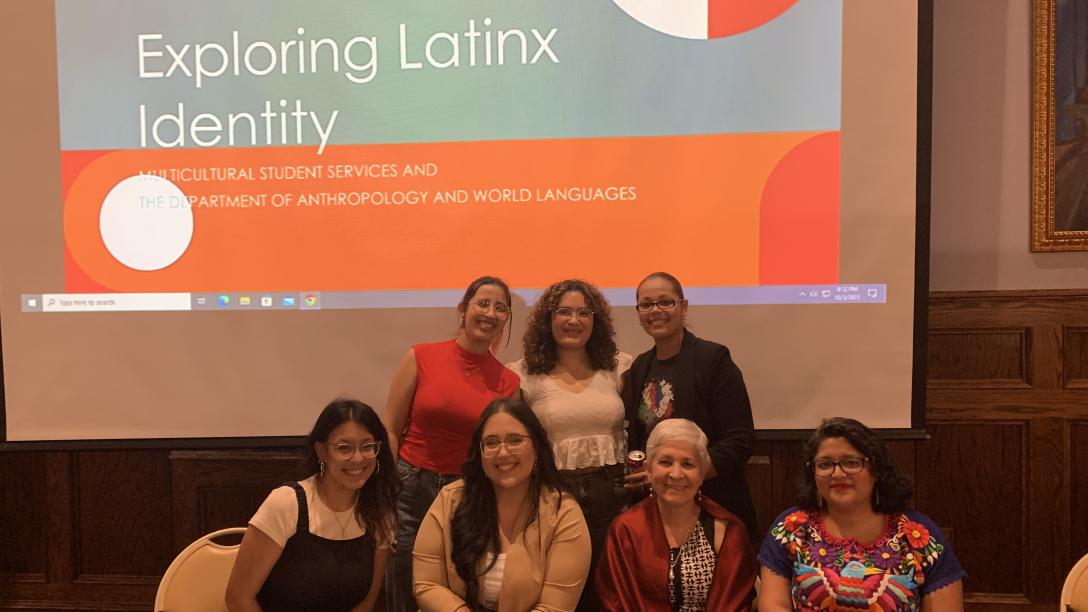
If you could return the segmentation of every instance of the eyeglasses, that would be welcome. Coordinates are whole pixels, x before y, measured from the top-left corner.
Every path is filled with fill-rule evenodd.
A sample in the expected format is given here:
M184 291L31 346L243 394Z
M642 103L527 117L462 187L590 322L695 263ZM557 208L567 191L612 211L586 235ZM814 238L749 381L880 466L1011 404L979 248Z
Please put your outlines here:
M828 459L819 459L809 462L817 476L830 476L834 471L836 467L841 468L842 472L847 475L858 475L864 468L869 459L862 457L847 456L839 461L835 461Z
M639 302L636 306L636 310L640 312L649 312L656 306L663 310L669 310L675 307L677 303L677 300L670 298L662 298L656 301L652 301L648 300Z
M575 317L579 319L586 320L592 319L594 315L594 311L589 308L580 308L560 307L555 310L554 316L569 319Z
M502 316L506 316L510 314L511 310L510 306L502 302L497 301L493 303L487 298L480 298L475 301L475 305L482 310L486 311L493 306L496 314Z
M374 458L378 455L381 445L380 441L372 441L361 443L357 445L343 442L332 445L332 449L337 457L344 460L351 459L357 450L364 459L370 459Z
M531 439L529 435L511 434L502 439L495 437L485 438L481 443L481 451L484 456L494 456L498 454L502 446L505 446L507 450L510 454L519 454L524 450Z

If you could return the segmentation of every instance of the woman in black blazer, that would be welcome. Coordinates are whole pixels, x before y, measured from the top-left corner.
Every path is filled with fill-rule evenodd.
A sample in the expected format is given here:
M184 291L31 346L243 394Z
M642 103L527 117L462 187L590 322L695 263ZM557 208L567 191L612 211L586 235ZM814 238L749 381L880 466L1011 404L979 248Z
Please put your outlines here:
M751 538L757 534L755 514L745 478L745 468L755 439L751 407L742 375L725 346L696 336L684 328L688 304L679 281L669 273L657 272L645 277L636 290L638 315L643 329L654 339L654 347L637 357L628 373L622 392L629 429L628 450L644 449L648 434L659 421L669 418L684 418L692 420L707 434L711 466L701 490L704 494L742 519ZM645 474L628 475L628 489L644 487Z

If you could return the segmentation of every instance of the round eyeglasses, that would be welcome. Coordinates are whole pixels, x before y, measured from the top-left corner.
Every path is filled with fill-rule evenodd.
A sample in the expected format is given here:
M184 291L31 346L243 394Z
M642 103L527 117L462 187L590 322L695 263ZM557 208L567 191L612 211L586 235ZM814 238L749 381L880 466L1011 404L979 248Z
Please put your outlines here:
M351 459L355 454L357 450L363 459L372 459L378 456L381 445L380 441L371 441L358 444L359 445L344 442L338 443L331 446L334 453L338 458L344 460Z
M474 302L477 307L486 312L489 308L493 307L495 312L499 316L508 316L511 311L511 307L503 302L497 301L493 302L487 298L480 298Z
M560 307L554 311L555 317L570 319L575 317L582 320L589 320L593 318L594 314L593 310L589 308L582 308Z

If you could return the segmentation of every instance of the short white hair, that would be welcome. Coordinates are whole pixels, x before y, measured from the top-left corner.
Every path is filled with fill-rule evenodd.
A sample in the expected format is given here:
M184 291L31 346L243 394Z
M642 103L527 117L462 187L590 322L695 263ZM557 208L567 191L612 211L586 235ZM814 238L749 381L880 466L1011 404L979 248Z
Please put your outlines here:
M646 444L647 461L651 462L656 451L661 445L678 441L693 444L703 464L704 470L708 469L711 464L707 448L708 444L708 439L705 433L691 420L680 418L671 418L660 421L652 430Z

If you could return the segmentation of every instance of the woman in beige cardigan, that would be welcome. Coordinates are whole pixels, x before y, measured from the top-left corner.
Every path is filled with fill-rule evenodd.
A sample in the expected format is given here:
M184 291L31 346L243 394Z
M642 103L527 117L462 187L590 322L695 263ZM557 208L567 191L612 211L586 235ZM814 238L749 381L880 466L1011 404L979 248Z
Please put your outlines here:
M423 612L468 612L491 609L500 612L554 612L574 610L584 586L590 562L590 538L579 504L563 488L546 433L533 412L520 400L502 399L493 401L482 414L473 435L468 457L462 469L464 479L443 488L422 522L413 553L414 595Z

